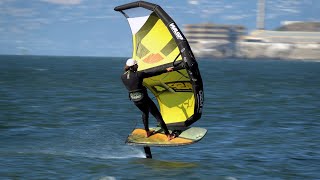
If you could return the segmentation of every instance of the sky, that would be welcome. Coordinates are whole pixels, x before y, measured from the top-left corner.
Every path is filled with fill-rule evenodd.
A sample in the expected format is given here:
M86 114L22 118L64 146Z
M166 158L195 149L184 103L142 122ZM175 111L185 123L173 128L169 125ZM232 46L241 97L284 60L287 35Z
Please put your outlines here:
M120 5L134 1L130 0L0 0L0 54L7 54L18 55L22 54L35 55L76 56L131 57L132 38L130 29L126 19L122 14L113 10L115 6ZM242 25L246 27L249 32L255 29L256 24L257 0L149 0L148 2L154 3L160 5L174 20L182 30L183 24L204 23L231 24ZM280 26L282 21L320 21L320 0L266 0L266 11L265 28L271 30Z

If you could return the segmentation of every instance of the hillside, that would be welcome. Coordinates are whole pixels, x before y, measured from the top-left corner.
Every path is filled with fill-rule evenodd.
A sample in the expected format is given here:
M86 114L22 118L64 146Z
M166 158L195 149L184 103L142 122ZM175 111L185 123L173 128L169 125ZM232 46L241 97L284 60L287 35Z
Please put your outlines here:
M282 26L276 29L278 31L296 31L313 32L319 32L320 30L320 22L296 22L298 23L294 23Z

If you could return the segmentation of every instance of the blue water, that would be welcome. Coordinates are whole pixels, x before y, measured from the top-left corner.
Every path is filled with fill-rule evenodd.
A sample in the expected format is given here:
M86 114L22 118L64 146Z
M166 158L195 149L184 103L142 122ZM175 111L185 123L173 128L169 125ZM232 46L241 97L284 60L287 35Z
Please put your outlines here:
M135 146L129 146L124 143L127 136L135 126L142 126L139 110L127 99L127 94L120 80L125 58L64 57L26 56L0 56L0 179L171 179L220 179L224 180L257 179L320 179L320 63L309 61L257 60L239 60L233 59L221 60L199 59L199 67L203 77L205 93L205 106L202 118L193 125L208 128L208 134L198 143L188 146L163 148L152 148L153 159L145 159L143 149ZM156 125L152 116L149 124Z

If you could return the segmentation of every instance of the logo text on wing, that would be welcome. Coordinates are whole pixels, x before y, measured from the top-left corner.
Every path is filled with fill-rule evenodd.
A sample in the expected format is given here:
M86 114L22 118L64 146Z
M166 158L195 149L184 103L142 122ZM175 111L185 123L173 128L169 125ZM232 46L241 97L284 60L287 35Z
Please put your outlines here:
M172 22L169 26L171 30L172 30L175 35L177 39L181 40L185 40L184 39L182 35L179 31L175 24L173 23Z

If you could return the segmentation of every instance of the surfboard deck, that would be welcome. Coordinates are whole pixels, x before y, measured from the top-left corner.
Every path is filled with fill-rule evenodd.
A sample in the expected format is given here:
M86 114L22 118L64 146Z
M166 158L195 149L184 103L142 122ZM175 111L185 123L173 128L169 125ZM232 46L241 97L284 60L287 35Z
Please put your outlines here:
M147 138L146 136L146 132L145 130L141 128L137 128L133 130L131 134L127 137L126 144L131 145L153 146L176 146L187 145L192 144L201 140L206 134L207 130L203 128L197 127L181 128L179 129L169 130L170 132L176 134L176 138L173 139L169 141L163 131L160 127L156 127L154 128L150 128L150 130L154 130L156 132L155 133Z

